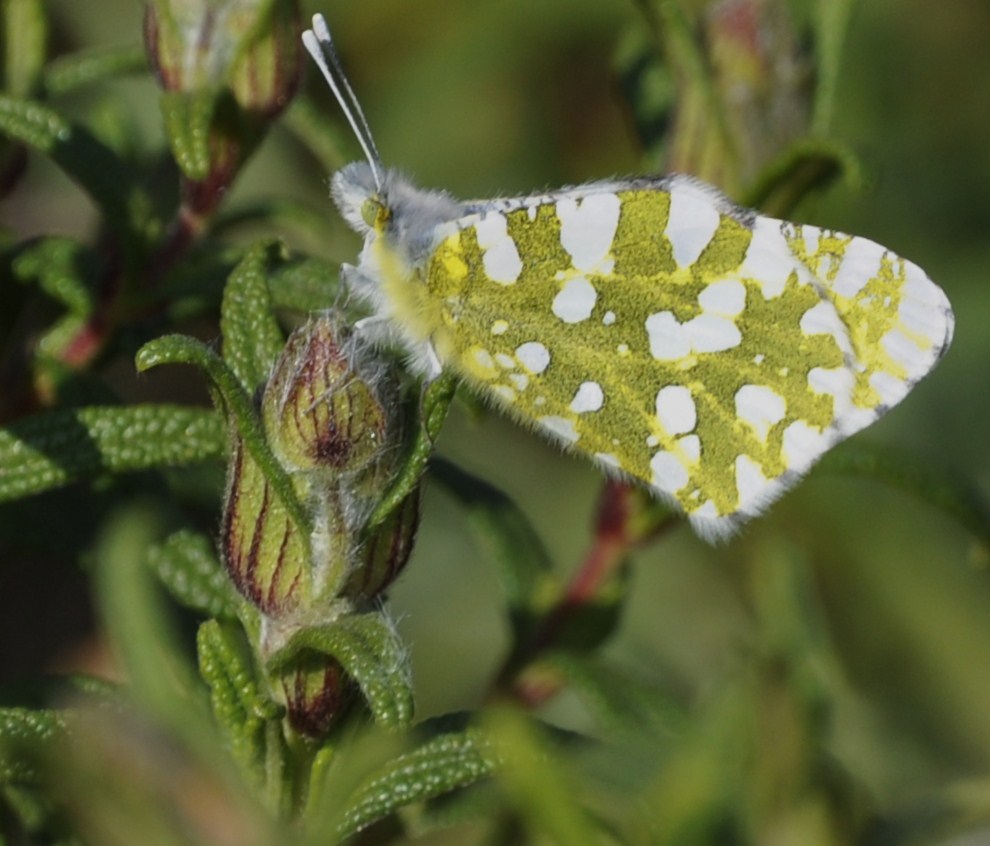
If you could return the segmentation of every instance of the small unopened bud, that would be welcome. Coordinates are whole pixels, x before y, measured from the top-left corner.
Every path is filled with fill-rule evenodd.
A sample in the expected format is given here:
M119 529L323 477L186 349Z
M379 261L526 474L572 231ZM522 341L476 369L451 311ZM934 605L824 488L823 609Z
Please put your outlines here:
M288 719L293 728L301 735L316 739L325 737L337 717L345 710L351 699L355 689L339 664L327 656L312 652L302 652L290 667L286 667L280 675L280 682L284 696Z
M214 211L237 173L265 133L270 122L289 104L301 77L298 1L292 0L156 0L145 7L145 45L155 73L165 91L162 106L170 144L183 175L183 196L186 213L194 221Z
M389 516L384 523L369 534L362 549L361 561L352 571L342 594L349 598L366 600L379 595L396 579L403 569L411 553L419 521L419 491L417 487Z
M319 317L292 334L275 367L263 394L262 413L268 439L277 457L290 472L318 472L333 478L360 473L390 449L390 421L394 414L392 404L379 396L383 383L381 369L357 361L353 345L347 343L334 321L328 317Z

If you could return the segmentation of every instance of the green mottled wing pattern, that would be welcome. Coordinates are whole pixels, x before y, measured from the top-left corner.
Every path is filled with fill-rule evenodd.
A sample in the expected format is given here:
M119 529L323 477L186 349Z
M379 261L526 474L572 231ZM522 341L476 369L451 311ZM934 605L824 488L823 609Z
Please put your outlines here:
M952 314L944 295L919 268L867 239L774 220L735 207L712 189L681 176L666 179L594 184L539 197L483 203L445 229L422 272L429 300L440 309L431 341L441 361L521 419L611 471L637 479L686 512L702 535L721 537L772 501L834 443L870 423L899 400L934 365L951 339Z

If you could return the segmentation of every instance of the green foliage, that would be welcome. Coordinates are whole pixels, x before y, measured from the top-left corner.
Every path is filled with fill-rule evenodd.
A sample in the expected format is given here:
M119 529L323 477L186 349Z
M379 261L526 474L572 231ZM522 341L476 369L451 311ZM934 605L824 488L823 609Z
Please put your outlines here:
M968 541L985 565L990 520L976 465L952 472L934 448L929 455L855 440L825 457L809 488L877 480L908 495L895 515L834 498L803 514L810 499L794 498L740 540L714 552L674 534L681 520L640 492L609 481L590 520L559 462L545 472L500 434L449 441L464 426L454 377L398 384L386 351L369 349L351 328L359 317L339 283L339 265L355 256L325 198L325 176L352 158L356 145L322 90L296 95L300 66L297 5L265 0L215 18L216 4L155 2L124 44L52 54L87 31L69 13L34 0L8 0L0 5L0 564L5 587L0 674L0 842L30 844L157 844L296 844L437 842L724 844L935 844L990 823L982 659L987 586L983 570L946 566ZM343 46L362 83L390 85L382 139L407 138L393 158L413 165L420 134L435 167L448 167L442 144L469 153L450 188L490 172L486 159L524 137L541 181L580 179L595 154L608 172L631 168L621 152L591 150L599 127L620 138L616 109L625 109L644 166L694 172L771 215L789 216L839 182L858 190L866 180L843 128L851 2L827 0L637 0L620 36L616 11L590 0L553 0L525 22L521 4L475 4L430 29L435 53L378 50L385 36ZM48 603L69 571L92 586L97 623L84 651L76 641L52 663L25 573ZM506 635L496 655L464 586L486 585L481 566L502 589L484 597ZM615 51L623 103L595 89L601 50ZM937 581L961 584L949 614L928 607ZM944 517L938 544L909 533L933 511ZM408 579L387 599L415 544L423 487L424 526ZM82 657L85 668L52 685L45 673ZM508 80L487 90L480 68L488 60ZM561 550L587 545L576 568L563 567ZM937 565L912 577L912 564L938 550ZM886 550L882 523L910 540ZM279 143L281 152L253 171L245 165ZM935 419L935 447L947 453L944 418ZM431 719L416 717L414 692L430 702ZM548 101L537 110L522 103L543 89ZM527 131L531 110L548 129Z

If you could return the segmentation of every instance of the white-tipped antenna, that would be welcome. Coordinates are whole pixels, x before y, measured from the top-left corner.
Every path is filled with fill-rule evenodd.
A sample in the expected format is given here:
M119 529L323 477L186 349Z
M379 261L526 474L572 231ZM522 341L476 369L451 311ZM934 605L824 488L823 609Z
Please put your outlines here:
M324 18L320 13L313 16L312 30L305 30L302 35L303 44L319 67L342 109L358 141L371 168L376 187L380 189L382 184L382 164L368 124L360 105L348 81L333 43L329 29Z

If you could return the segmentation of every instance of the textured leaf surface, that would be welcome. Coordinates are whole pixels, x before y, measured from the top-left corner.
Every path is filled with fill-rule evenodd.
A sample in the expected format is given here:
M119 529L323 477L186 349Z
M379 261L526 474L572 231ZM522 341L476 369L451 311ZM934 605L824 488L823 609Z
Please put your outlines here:
M203 535L185 530L173 534L162 544L151 549L148 556L149 565L160 580L180 603L209 617L233 620L237 618L240 603L228 577L218 559L212 542Z
M221 330L223 337L223 357L244 388L251 394L267 377L284 344L284 338L272 312L272 303L268 285L268 277L274 266L283 259L283 251L280 245L270 242L263 242L253 246L231 274L225 289L221 309Z
M222 457L226 446L226 430L220 418L210 410L166 405L148 405L127 407L94 407L50 412L17 422L0 431L0 502L38 493L105 472L127 472L155 467L188 464Z
M39 752L66 732L65 719L55 711L18 708L1 708L0 713L0 784L32 783L38 776L33 761Z
M240 763L257 778L261 780L264 757L264 734L266 722L277 715L277 707L260 692L242 634L239 629L211 620L200 626L197 636L198 657L200 673L209 688L213 712L225 735L233 753Z
M491 744L477 728L437 736L415 750L398 757L379 770L349 799L339 830L340 836L345 837L408 805L444 795L456 789L473 784L491 774L498 766L498 757Z

